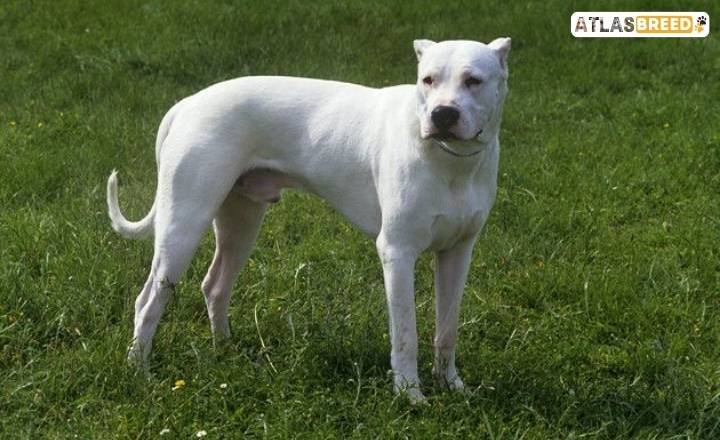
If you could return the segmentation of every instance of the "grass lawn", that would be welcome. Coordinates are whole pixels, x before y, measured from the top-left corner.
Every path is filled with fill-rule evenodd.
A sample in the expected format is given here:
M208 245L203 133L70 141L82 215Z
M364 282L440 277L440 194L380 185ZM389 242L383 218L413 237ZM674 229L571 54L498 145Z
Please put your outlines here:
M720 46L715 29L707 39L573 39L568 20L574 10L701 10L720 20L720 8L711 1L580 2L426 1L385 2L215 1L7 1L0 8L0 438L155 438L193 438L203 430L209 439L251 436L317 438L571 438L720 439ZM148 275L152 244L124 240L111 230L105 208L105 180L114 166L120 170L120 201L129 218L139 218L149 209L155 189L154 135L162 115L175 101L214 82L242 75L275 74L328 78L378 86L416 81L413 38L489 40L511 35L510 92L505 109L498 199L475 252L461 317L459 368L471 392L457 396L433 387L430 375L433 302L430 256L419 261L416 281L421 375L430 404L415 409L393 395L382 275L374 244L316 198L291 192L270 210L259 242L235 289L231 309L232 341L214 349L199 284L212 257L212 238L209 233L160 324L148 379L129 368L123 359L130 340L134 299Z

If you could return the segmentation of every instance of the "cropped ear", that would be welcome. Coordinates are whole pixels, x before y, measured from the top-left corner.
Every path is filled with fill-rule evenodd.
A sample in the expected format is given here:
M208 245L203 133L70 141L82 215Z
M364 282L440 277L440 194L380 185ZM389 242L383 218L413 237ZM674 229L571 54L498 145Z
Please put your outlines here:
M511 38L507 37L502 37L494 40L488 44L488 47L492 48L495 52L498 58L503 69L507 70L507 59L509 52L511 48Z
M414 40L413 44L414 48L418 61L420 61L421 58L424 51L436 43L433 41L425 39L420 39L418 40Z

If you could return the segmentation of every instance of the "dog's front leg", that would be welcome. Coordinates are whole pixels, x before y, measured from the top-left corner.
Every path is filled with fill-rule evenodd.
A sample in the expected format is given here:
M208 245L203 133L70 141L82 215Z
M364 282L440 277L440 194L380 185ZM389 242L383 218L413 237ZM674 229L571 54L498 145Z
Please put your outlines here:
M455 364L455 356L460 305L470 265L474 239L471 239L455 246L454 248L436 253L435 276L436 304L436 333L434 341L434 347L435 357L433 369L433 376L441 385L456 390L462 390L464 386L463 382L457 372Z
M391 348L391 363L394 379L394 387L396 392L405 393L412 403L418 403L424 401L424 397L420 389L420 384L417 369L417 340L414 295L414 268L418 253L411 248L389 244L386 240L379 238L377 244L378 252L382 262L389 313Z

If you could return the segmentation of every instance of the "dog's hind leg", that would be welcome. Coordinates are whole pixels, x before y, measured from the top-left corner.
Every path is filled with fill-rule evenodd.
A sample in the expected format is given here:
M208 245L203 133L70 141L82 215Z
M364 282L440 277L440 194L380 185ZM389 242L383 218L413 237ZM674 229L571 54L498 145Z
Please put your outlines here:
M233 285L239 273L242 269L250 253L259 231L268 203L255 201L235 192L231 192L220 207L214 220L214 229L216 240L216 246L214 258L202 285L213 335L216 339L230 337L230 330L228 320L228 309Z
M160 170L158 184L157 209L155 219L155 232L154 255L150 274L146 283L135 304L135 319L133 340L128 356L131 361L142 365L146 362L159 321L176 285L189 265L202 236L207 229L237 177L232 169L214 173L212 178L197 177L196 169L219 170L218 166L207 159L207 163L198 163L197 157L192 160L172 162Z
M150 273L143 289L137 298L135 304L135 317L133 341L128 354L129 360L140 365L145 363L150 352L154 335L159 321L168 301L172 295L176 285L187 268L203 234L209 225L211 219L207 218L203 224L199 222L192 225L186 225L174 220L175 226L171 228L172 232L156 231L155 252Z

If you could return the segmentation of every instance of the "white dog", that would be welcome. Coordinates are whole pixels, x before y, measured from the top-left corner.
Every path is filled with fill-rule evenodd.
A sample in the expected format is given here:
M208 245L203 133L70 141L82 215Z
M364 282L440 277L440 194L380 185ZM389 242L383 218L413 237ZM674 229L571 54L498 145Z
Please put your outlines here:
M212 221L217 242L214 258L202 286L214 335L229 336L228 307L233 284L251 250L269 202L279 201L282 188L298 188L320 196L374 240L382 263L388 304L395 389L416 402L423 400L417 370L417 342L414 297L414 265L421 251L435 251L436 322L434 376L451 390L464 388L455 366L458 314L474 243L489 214L495 198L501 116L507 89L509 38L499 38L486 45L480 42L415 40L414 46L419 62L417 83L377 89L346 83L290 77L246 77L219 83L177 103L162 120L156 142L158 178L155 202L146 217L136 223L126 220L119 210L116 173L111 174L107 186L107 201L114 230L131 239L154 233L154 256L148 280L135 302L134 339L128 356L142 363L146 361L158 322L174 287L189 264L203 233Z

